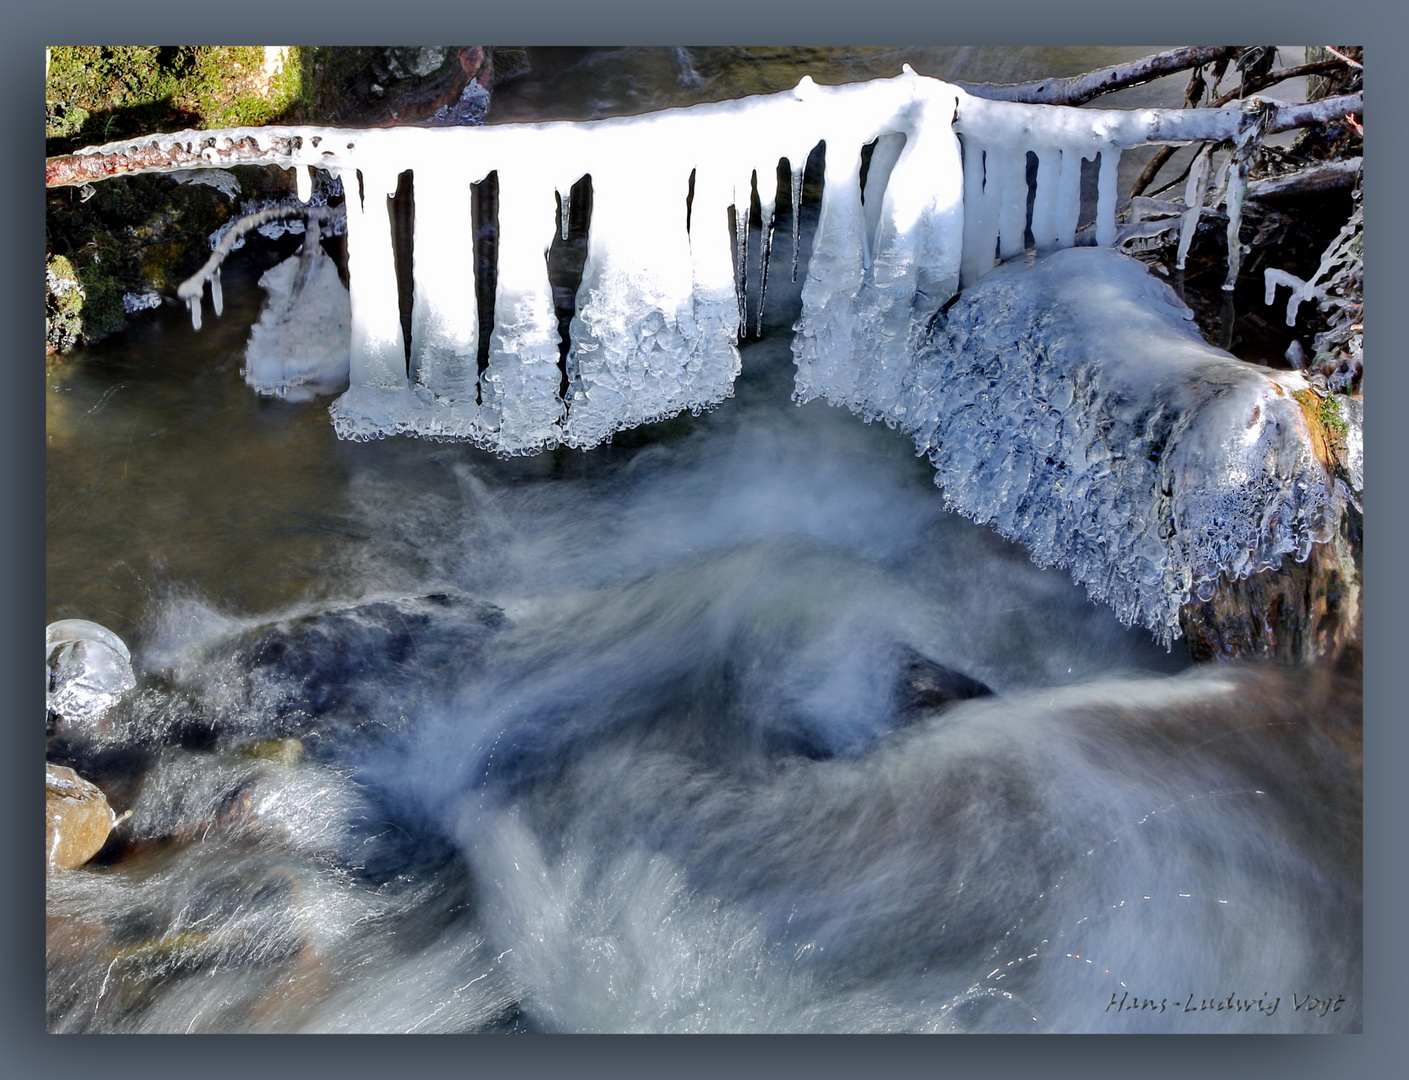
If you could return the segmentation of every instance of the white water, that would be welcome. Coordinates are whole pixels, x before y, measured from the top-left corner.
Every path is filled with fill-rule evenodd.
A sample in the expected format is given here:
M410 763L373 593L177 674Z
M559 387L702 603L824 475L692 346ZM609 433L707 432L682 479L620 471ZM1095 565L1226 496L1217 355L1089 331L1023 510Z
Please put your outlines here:
M152 609L136 655L144 686L86 758L116 773L115 809L133 809L118 861L50 879L49 1025L54 1030L1342 1030L1358 1023L1358 1009L1313 1019L1290 1008L1290 993L1341 993L1359 978L1355 773L1338 749L1336 721L1295 678L1221 671L1170 679L1175 660L994 535L947 512L903 436L820 405L792 406L786 340L748 347L741 395L723 409L630 448L565 460L561 474L451 446L429 460L417 441L361 447L334 511L359 524L330 571L343 599L238 617L186 593ZM897 704L906 647L986 683L1001 695L934 713ZM1108 1012L1111 993L1283 996L1275 1015ZM246 645L251 626L312 615L320 618L286 669ZM437 591L500 605L505 621L483 621L480 608L419 602L338 615L347 604ZM255 747L250 739L301 738L303 757Z

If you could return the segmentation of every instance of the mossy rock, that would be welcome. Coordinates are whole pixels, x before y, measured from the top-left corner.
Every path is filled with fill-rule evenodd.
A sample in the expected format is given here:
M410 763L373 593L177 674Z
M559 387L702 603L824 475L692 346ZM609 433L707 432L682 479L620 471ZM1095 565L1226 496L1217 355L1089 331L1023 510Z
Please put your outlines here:
M46 344L51 351L64 352L81 342L91 343L122 327L126 317L122 301L123 290L119 283L106 272L93 252L88 252L89 258L81 262L62 256L49 255L46 260Z
M83 146L159 131L268 124L280 120L299 102L303 88L302 49L290 46L64 46L47 49L46 104L47 154L65 153Z

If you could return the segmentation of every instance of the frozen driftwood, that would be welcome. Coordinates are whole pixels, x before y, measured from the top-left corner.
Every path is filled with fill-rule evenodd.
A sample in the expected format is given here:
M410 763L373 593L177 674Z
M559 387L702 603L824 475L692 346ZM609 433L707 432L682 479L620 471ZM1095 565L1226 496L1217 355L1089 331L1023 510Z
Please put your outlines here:
M1008 263L963 294L921 349L895 422L909 431L936 468L949 505L1028 547L1039 564L1062 566L1128 623L1139 622L1167 643L1181 633L1181 608L1208 602L1237 582L1332 549L1358 503L1358 426L1335 421L1304 376L1244 363L1202 341L1174 292L1129 257L1094 249L1073 247L1033 264ZM1242 652L1313 653L1317 628L1307 627L1307 642L1249 638ZM1358 582L1336 618L1358 621Z

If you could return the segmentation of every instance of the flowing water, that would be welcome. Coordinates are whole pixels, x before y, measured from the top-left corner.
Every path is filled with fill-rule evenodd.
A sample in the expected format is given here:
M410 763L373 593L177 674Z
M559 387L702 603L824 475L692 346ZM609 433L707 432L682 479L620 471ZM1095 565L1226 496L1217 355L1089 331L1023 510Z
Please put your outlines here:
M412 440L338 443L322 407L257 400L240 381L242 346L262 299L255 280L281 253L252 247L229 265L224 316L194 334L182 312L162 311L48 376L48 617L97 619L131 644L140 684L94 742L51 742L51 760L75 764L132 815L93 865L48 880L48 1022L52 1031L1198 1031L1356 1030L1359 1025L1359 793L1354 727L1340 688L1305 673L1188 666L1015 547L950 512L904 436L819 403L794 407L788 333L798 295L777 288L766 335L745 345L736 396L712 412L622 433L607 447L502 461L467 446ZM573 110L631 111L717 88L778 89L726 50L605 52L556 58L533 49L536 71L495 91L499 119L580 118ZM950 77L1008 79L1088 68L1093 53L1027 57L1036 69L927 71ZM849 78L889 72L895 49L842 57Z

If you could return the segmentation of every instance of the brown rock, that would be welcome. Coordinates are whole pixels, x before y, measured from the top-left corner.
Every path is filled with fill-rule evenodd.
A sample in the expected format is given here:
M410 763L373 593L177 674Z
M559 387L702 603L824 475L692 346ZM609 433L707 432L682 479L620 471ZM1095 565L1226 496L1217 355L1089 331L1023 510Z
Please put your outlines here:
M103 846L117 820L101 790L69 768L46 763L46 846L48 870L76 868L91 859Z

